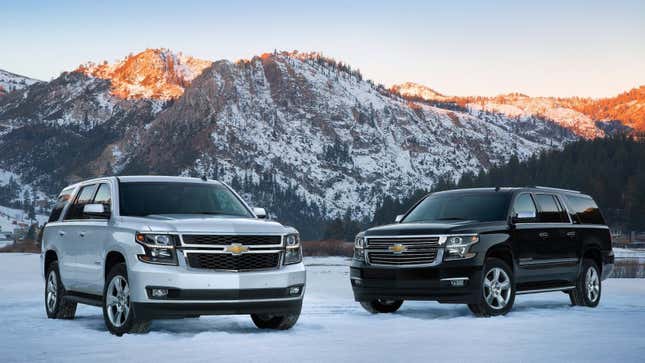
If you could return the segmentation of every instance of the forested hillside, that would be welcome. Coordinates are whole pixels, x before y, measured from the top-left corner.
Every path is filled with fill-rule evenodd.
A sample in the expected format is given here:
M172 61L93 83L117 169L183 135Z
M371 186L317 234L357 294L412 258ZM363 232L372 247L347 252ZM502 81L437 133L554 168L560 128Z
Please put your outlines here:
M513 156L507 163L476 175L465 173L457 184L445 180L436 185L434 191L456 188L501 186L520 186L539 185L579 190L592 196L600 206L611 227L627 230L645 230L645 139L623 136L583 140L568 144L563 150L545 151L522 162ZM402 200L386 198L376 211L373 221L374 225L392 222L396 215L402 213L427 191L416 191L408 198Z

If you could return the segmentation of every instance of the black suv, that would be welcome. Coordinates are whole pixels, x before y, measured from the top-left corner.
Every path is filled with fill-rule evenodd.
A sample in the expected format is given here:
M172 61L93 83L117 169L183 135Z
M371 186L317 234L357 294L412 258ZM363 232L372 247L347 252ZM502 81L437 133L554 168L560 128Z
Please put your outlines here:
M512 308L516 294L562 291L569 294L572 304L593 307L598 305L601 294L601 282L611 273L614 257L612 250L610 232L594 200L581 192L545 187L527 187L523 188L475 188L431 193L418 202L406 214L398 216L395 224L371 228L357 235L350 271L350 277L355 299L368 311L374 313L390 313L396 311L405 300L436 300L442 303L465 303L476 316L504 315Z

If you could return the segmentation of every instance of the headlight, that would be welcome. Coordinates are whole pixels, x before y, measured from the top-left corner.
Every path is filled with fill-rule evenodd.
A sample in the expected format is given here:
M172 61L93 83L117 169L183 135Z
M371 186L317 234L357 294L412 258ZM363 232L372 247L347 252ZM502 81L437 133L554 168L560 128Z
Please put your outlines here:
M449 236L446 241L446 252L447 254L445 260L452 260L470 258L476 254L469 252L470 246L478 242L480 238L476 235L468 235L466 236Z
M173 265L177 265L177 258L175 250L175 247L178 243L178 236L169 234L147 234L137 233L135 237L135 241L144 247L145 254L139 254L138 257L140 261L150 263Z
M365 247L365 239L362 234L361 236L360 234L356 236L354 244L354 253L353 257L355 260L364 261L365 259L364 249Z
M285 243L285 254L284 263L285 265L294 264L298 263L302 261L302 250L300 241L299 234L289 234L284 237Z

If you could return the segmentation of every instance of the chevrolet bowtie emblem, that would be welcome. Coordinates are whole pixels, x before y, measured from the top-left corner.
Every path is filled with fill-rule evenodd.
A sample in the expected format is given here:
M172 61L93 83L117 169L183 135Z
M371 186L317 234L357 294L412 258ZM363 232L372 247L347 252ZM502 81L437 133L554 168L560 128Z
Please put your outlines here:
M391 245L388 249L390 249L388 250L396 254L400 254L406 251L407 249L407 247L402 244L399 243Z
M230 253L234 255L239 255L248 251L249 249L248 247L238 243L234 243L226 247L225 251Z

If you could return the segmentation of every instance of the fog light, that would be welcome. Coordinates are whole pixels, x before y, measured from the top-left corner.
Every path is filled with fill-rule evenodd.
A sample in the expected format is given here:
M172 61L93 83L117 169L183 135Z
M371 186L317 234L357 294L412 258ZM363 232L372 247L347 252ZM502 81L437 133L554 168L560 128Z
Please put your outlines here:
M152 297L159 298L163 298L167 297L168 293L168 289L163 289L153 288L152 291Z
M301 287L297 286L293 286L295 287L290 287L288 291L289 295L293 296L297 296L300 295L301 289Z

